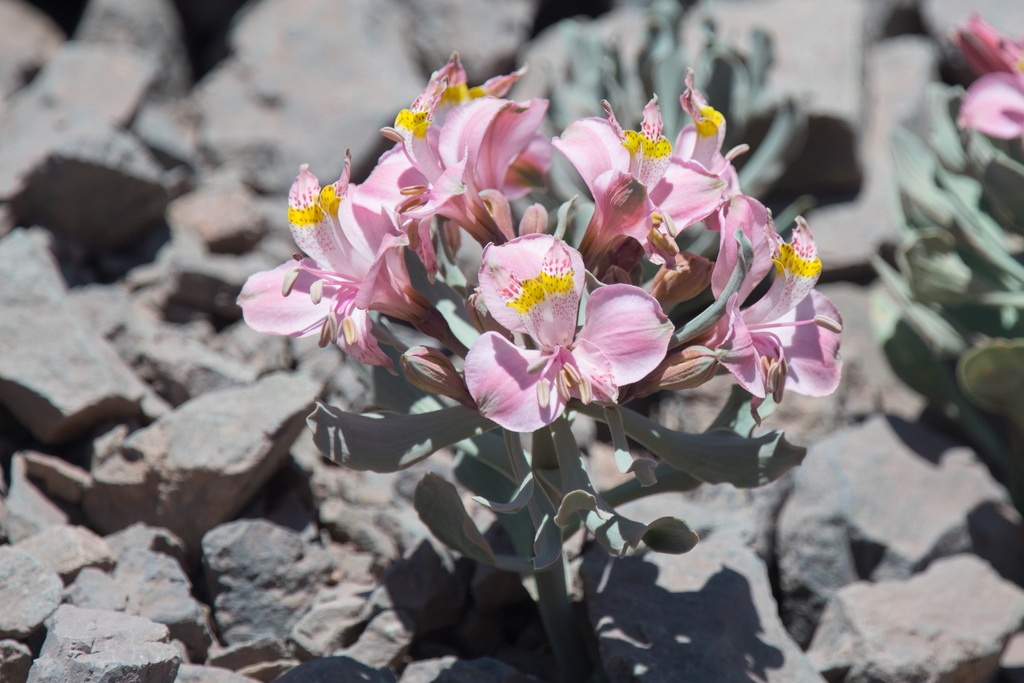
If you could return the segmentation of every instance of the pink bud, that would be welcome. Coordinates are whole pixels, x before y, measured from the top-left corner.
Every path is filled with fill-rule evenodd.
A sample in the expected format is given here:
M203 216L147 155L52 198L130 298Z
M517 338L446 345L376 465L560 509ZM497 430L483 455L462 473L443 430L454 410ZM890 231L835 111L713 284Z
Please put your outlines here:
M428 392L450 397L473 411L477 408L462 377L444 352L432 347L419 346L409 349L401 358L401 368L407 380L416 387Z
M548 225L548 213L545 207L538 203L534 203L525 210L519 226L519 235L536 234L546 233Z
M676 254L674 267L663 266L658 272L649 289L649 293L662 304L664 311L669 311L677 304L695 297L710 284L714 264L706 258L687 252Z

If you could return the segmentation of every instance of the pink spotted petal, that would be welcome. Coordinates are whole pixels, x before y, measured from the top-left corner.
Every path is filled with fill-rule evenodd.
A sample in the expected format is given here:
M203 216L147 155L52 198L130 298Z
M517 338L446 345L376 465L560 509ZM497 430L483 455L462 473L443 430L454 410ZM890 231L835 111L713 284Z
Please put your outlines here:
M283 296L282 289L286 274L299 264L294 261L289 261L274 269L253 274L248 278L239 295L237 303L241 307L246 324L257 332L295 337L302 337L318 333L329 311L329 297L325 296L318 305L313 304L309 294L311 285L317 279L304 270L300 273L289 296ZM304 265L315 268L316 264L310 259L305 259Z
M554 421L563 412L565 405L555 385L558 368L553 364L546 372L528 373L528 365L542 356L540 351L521 349L496 333L488 332L480 336L467 354L464 367L467 386L483 415L509 430L519 432L531 432ZM550 383L547 406L542 409L538 396L538 383L543 380Z
M591 388L592 400L608 403L616 403L620 383L615 381L611 362L598 346L586 339L579 339L572 353L573 362L582 377L586 379ZM578 387L574 387L572 394L578 398L583 398Z
M743 319L748 326L760 324L779 319L805 298L815 286L820 275L820 261L818 261L816 245L806 224L798 224L793 232L791 245L796 256L807 265L817 262L818 266L813 272L803 273L801 268L793 268L792 262L786 267L776 267L776 275L767 293L758 301L743 312ZM770 242L782 243L781 238L772 230L768 237Z
M658 140L662 135L663 127L663 123L659 108L657 104L658 98L656 94L643 109L643 118L641 128L641 132L647 137L652 140Z
M970 86L961 106L957 124L962 128L975 129L994 138L1009 139L1024 136L1024 74L992 73L982 77Z
M343 351L359 362L369 365L378 365L389 369L393 369L393 362L379 347L378 343L372 332L372 322L366 310L355 308L348 317L351 321L355 331L354 344L349 344L344 335L339 333L338 344Z
M773 266L772 257L773 249L765 234L765 230L768 223L768 214L766 208L755 199L741 195L736 195L718 212L710 216L705 222L708 228L721 231L721 247L712 275L712 291L717 298L724 289L734 269L738 256L738 245L733 236L736 229L741 228L752 244L754 254L753 263L739 291L741 303L763 279Z
M726 181L706 170L697 163L674 157L662 180L652 190L650 194L651 200L661 212L670 216L678 232L690 225L706 218L720 206L728 185Z
M842 366L839 354L841 335L814 324L809 324L796 327L778 327L770 329L781 342L789 368L785 388L800 394L817 397L831 394L838 387ZM824 315L842 324L841 314L832 302L815 289L793 309L777 322L791 322L813 320L816 315Z
M975 14L951 35L952 42L958 47L972 69L979 75L996 72L1013 72L1024 58L1024 42L1015 42L1003 36L990 24L979 15Z
M288 214L290 231L297 246L322 267L336 271L344 267L344 246L338 242L334 220L321 208L319 200L321 190L318 179L308 171L308 165L303 164L298 175L289 192L289 207Z
M613 284L598 288L590 294L585 309L585 322L577 337L577 341L587 341L599 350L608 361L614 383L619 386L637 381L655 369L664 358L674 327L664 314L658 301L639 288L631 285Z
M593 117L581 119L570 124L561 136L552 139L552 145L570 161L581 175L588 188L594 195L596 178L609 170L628 171L630 164L630 155L606 120Z

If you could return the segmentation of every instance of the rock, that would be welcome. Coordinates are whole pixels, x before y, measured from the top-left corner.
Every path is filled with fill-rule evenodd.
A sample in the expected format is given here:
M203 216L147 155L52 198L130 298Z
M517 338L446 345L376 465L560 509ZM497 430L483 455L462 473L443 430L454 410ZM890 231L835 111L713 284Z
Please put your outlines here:
M642 676L645 681L716 680L817 681L822 680L787 634L779 618L765 566L751 550L733 542L708 540L683 557L651 553L615 560L594 543L584 556L582 571L590 621L597 633L601 660L611 683L631 681Z
M873 273L867 259L884 243L898 244L900 238L895 228L891 205L891 197L894 178L889 138L897 125L909 126L923 103L927 86L938 78L938 52L934 43L924 36L906 35L881 41L868 49L866 64L867 119L859 150L865 177L855 201L823 206L811 213L810 222L824 270L832 279L862 273Z
M11 459L11 485L6 500L8 518L6 522L7 538L12 543L28 538L50 527L69 523L69 515L38 490L28 478L25 456L17 452Z
M126 126L131 122L145 95L156 81L158 64L149 54L134 46L87 42L72 40L63 44L33 83L17 97L35 102L18 102L17 106L42 106L77 105L100 112L122 126Z
M84 568L77 576L73 582L64 589L63 602L77 607L121 612L126 611L128 603L128 593L129 587L118 582L106 572L96 568Z
M414 551L388 568L382 576L379 584L368 600L374 611L392 610L406 612L414 621L416 634L424 634L456 623L464 607L466 596L465 586L461 585L450 556L440 554L430 541L424 539Z
M1021 683L1024 679L1024 633L1019 632L1011 636L1000 658L1000 676L997 683Z
M261 636L269 636L283 640L288 637L293 627L316 603L318 588L329 580L332 568L329 557L320 545L304 543L297 533L262 520L239 520L216 527L203 537L203 561L221 639L228 644L240 643Z
M137 521L167 528L180 537L191 550L196 550L203 535L216 525L231 518L282 464L320 386L308 378L275 373L248 387L210 392L192 400L147 427L128 436L117 453L93 470L94 484L83 501L87 516L95 527L109 534Z
M171 0L88 0L73 37L78 41L129 45L148 52L160 67L153 87L155 94L162 98L186 95L191 83L191 72L181 19Z
M144 103L131 124L131 129L165 166L170 167L181 165L194 167L199 163L198 141L196 135L196 115L188 100L173 100L171 101L149 101Z
M366 602L366 594L360 595L365 589L361 586L355 586L350 593L329 601L316 605L299 620L292 629L290 639L295 645L298 656L303 659L312 659L329 656L340 650L353 644L366 621L362 613ZM351 654L353 658L369 665L376 666L362 657ZM371 642L379 640L379 633L364 644L364 651ZM380 631L385 622L381 622L377 630Z
M66 525L56 525L48 528L33 536L18 542L16 547L32 555L46 568L58 573L65 585L69 584L84 567L94 567L107 570L114 568L115 559L109 547L104 540L86 527Z
M167 628L143 618L116 612L86 609L63 604L48 622L47 636L38 659L30 670L29 681L33 683L57 683L67 681L144 681L148 683L173 683L180 663L179 655L169 640Z
M532 676L523 674L513 667L501 661L488 657L471 660L461 660L453 655L440 658L416 661L409 664L403 672L399 683L529 683L540 680Z
M14 640L1 640L0 645L0 679L6 683L25 683L32 663L32 653L28 647Z
M895 418L875 416L858 426L846 428L812 447L800 468L795 471L794 488L779 516L776 551L783 597L781 615L797 642L808 643L827 600L841 587L858 579L904 579L941 557L972 550L990 560L1004 575L1021 581L1024 537L1020 516L1010 505L1005 490L993 480L988 471L966 447L957 447L921 426L911 425Z
M0 269L5 275L0 285L0 401L40 440L47 443L58 443L83 436L100 422L139 416L146 389L117 356L105 341L96 336L72 310L57 265L48 250L44 231L18 229L0 241Z
M225 669L212 666L204 666L183 664L179 667L175 683L249 683L253 680Z
M488 78L510 72L518 48L529 39L539 1L535 0L494 1L478 3L455 0L429 0L409 5L413 23L418 28L412 35L422 64L432 69L437 69L447 62L452 51L457 50L466 69L470 85L478 85Z
M395 683L394 673L387 669L374 669L345 656L336 656L311 661L300 665L276 679L275 683L334 683L338 681L360 681L360 683Z
M862 179L855 146L863 124L862 72L864 56L863 36L866 3L856 0L821 3L814 0L745 0L723 3L704 1L684 18L683 44L689 46L688 63L697 64L698 50L705 44L700 34L702 21L713 18L719 35L730 42L748 44L754 29L764 29L772 39L773 61L768 73L766 108L771 109L790 97L804 106L809 118L808 136L804 148L774 188L779 191L823 193L855 190Z
M243 186L231 188L214 187L202 188L178 198L168 206L167 217L172 229L190 232L201 240L211 252L241 254L248 251L259 242L267 230L264 215L254 207L255 195Z
M1019 629L1024 616L1024 591L1004 580L984 561L970 554L937 560L925 572L906 581L858 582L840 589L828 605L806 656L829 681L987 681L996 673L1000 656L1010 635Z
M283 659L271 662L264 662L252 665L244 668L239 671L239 675L266 683L276 680L281 675L301 664L298 660L292 659Z
M88 472L60 458L32 451L25 451L21 454L24 456L27 475L44 482L49 495L72 504L77 504L81 502L84 490L91 485L92 479Z
M268 636L261 636L254 639L240 642L224 648L216 647L211 649L206 662L208 666L219 667L234 671L259 663L287 659L290 655L289 649L284 640Z
M120 531L105 537L107 543L117 558L130 552L145 551L150 551L167 555L177 560L180 565L185 566L186 562L187 550L183 541L167 529L148 526L142 523L135 523Z
M415 99L426 83L408 49L413 33L405 4L394 0L370 4L349 0L269 0L254 6L237 20L229 36L233 56L219 65L196 86L193 96L200 114L199 138L202 151L213 164L235 163L246 170L246 182L261 192L286 194L301 163L309 163L311 171L322 179L337 179L343 167L346 147L351 149L355 169L373 163L384 147L378 129L392 123L392 117ZM302 35L302 41L284 40L291 35ZM326 65L345 65L335 69Z
M0 613L0 638L26 638L35 632L42 623L61 604L61 584L58 575L45 567L31 555L23 550L7 546L0 546L0 603L5 607Z
M65 39L64 33L49 16L24 0L1 0L0 5L0 106L7 97L30 81L55 54Z
M416 626L408 614L394 610L384 610L372 618L354 645L343 650L342 653L372 668L398 667L411 646Z
M530 599L524 587L518 574L482 564L476 564L470 586L470 591L475 607L482 613L487 614L496 612L502 608L520 603Z
M248 364L260 375L279 370L290 370L293 364L288 337L260 333L255 331L242 321L238 321L224 330L211 341L212 348Z

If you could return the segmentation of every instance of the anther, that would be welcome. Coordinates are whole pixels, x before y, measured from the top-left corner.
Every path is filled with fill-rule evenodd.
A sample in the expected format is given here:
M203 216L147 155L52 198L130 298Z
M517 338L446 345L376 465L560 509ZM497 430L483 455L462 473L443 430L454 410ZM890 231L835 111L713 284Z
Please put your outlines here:
M397 130L391 127L383 127L380 131L383 136L391 140L399 143L404 142L404 138L402 136Z
M310 287L310 296L313 304L317 305L321 302L323 293L324 281L321 279L317 279Z
M331 342L331 336L329 320L325 318L318 341L319 348L324 348Z
M427 191L427 187L423 185L410 185L412 186L407 186L400 189L400 194L404 196L411 196L418 195L422 194Z
M294 253L293 252L292 258L296 261L297 261L301 262L304 258L302 254L298 252Z
M566 373L563 371L558 373L556 383L559 395L563 401L568 401L571 397L571 388L568 384Z
M565 372L570 386L578 385L582 383L582 377L575 366L571 364L567 364L563 366L563 372Z
M829 317L822 315L815 315L814 320L815 324L834 333L839 334L843 332L843 327L841 323Z
M542 409L546 409L550 402L550 389L551 389L549 380L545 379L541 379L537 385L537 392L539 404Z
M747 144L743 143L732 148L725 156L725 160L731 161L737 157L748 152L751 147Z
M579 388L581 400L584 404L589 404L593 398L593 393L592 386L589 380L585 378L581 378L579 385Z
M301 271L301 269L297 266L289 270L284 279L282 287L282 295L285 297L289 296Z
M330 327L330 341L336 344L338 340L339 322L335 311L333 310L328 312L327 321Z
M341 327L346 343L351 346L355 345L357 340L356 332L357 332L355 323L350 316L346 316L342 321Z

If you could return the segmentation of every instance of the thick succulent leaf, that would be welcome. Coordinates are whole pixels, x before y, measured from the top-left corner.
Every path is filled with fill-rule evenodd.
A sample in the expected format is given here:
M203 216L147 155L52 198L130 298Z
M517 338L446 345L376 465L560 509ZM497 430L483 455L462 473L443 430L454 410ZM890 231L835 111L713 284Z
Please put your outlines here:
M456 478L460 484L476 494L490 500L509 500L514 498L517 487L510 477L499 473L493 468L477 457L471 456L460 447L464 444L479 441L492 441L495 435L493 431L465 442L456 447L457 452L453 470ZM498 523L502 525L512 540L517 555L521 558L532 558L535 532L534 525L527 510L521 510L515 513L505 514L498 517Z
M696 533L688 523L681 519L670 517L662 517L646 525L636 522L616 513L609 519L604 519L596 513L590 511L586 518L586 524L598 542L611 554L621 557L631 548L636 548L642 540L652 551L670 554L680 554L688 552L696 545L699 539Z
M745 194L755 197L763 197L785 172L803 148L806 140L808 127L807 114L794 100L787 100L777 111L767 134L750 158L739 172L739 183Z
M562 496L554 522L560 528L568 527L574 514L586 511L604 519L610 518L612 508L598 497L584 466L581 454L568 422L564 417L560 417L549 426L558 462Z
M457 406L426 413L407 415L384 413L351 414L318 402L316 409L306 420L313 433L315 446L328 458L351 469L381 472L394 472L406 468L427 457L439 449L494 429L498 426L476 412Z
M1024 165L999 152L986 167L983 182L986 197L990 200L996 214L1004 225L1012 227L1018 232L1024 232Z
M902 243L897 250L896 260L912 291L915 299L924 303L953 303L965 300L972 283L973 273L956 250L956 240L952 234L942 228L931 228L915 231L914 235Z
M621 408L624 428L630 437L673 467L707 483L730 483L737 487L750 488L767 484L802 462L807 449L789 444L781 433L771 432L756 438L746 438L731 432L720 432L708 434L689 434L669 429L629 409ZM577 410L598 420L604 420L603 410L592 406L577 406Z
M1020 423L1024 423L1024 339L997 339L965 353L959 360L957 366L957 380L967 396L983 409L1008 416Z
M483 496L474 496L473 500L495 512L507 514L517 512L526 505L533 495L534 482L532 473L528 473L518 488L509 502L505 503L497 502L489 499Z
M723 430L731 431L743 437L751 437L754 429L758 426L750 410L751 394L739 385L732 385L730 397L718 415L705 432L710 433ZM762 419L770 415L774 410L776 406L773 398L769 394L759 407L758 412Z
M485 564L494 565L495 555L490 545L477 528L472 519L468 514L454 485L434 473L428 472L417 486L414 493L413 504L420 518L436 537L449 547L465 556Z
M936 186L935 176L938 164L933 153L915 136L898 126L893 132L891 138L891 147L895 172L903 195L925 214L935 224L947 228L952 225L955 212L946 195Z
M684 492L692 490L704 483L700 481L666 463L661 463L653 470L657 482L650 486L642 486L639 480L633 479L606 491L600 492L600 497L613 507L650 495L667 492Z
M953 172L965 172L967 165L967 158L956 122L964 88L947 86L939 83L929 84L927 96L930 119L930 143L942 165Z

